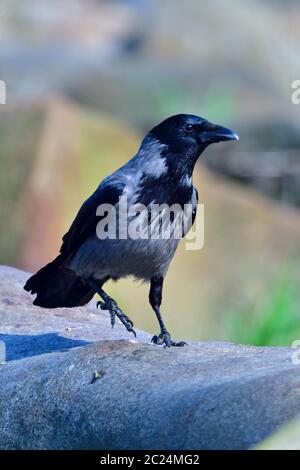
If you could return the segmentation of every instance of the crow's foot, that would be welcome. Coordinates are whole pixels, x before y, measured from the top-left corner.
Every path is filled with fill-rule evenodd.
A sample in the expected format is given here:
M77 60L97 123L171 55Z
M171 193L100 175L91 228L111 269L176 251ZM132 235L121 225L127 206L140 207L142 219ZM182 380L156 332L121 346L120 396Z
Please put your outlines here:
M136 338L136 334L133 328L133 323L128 316L124 314L124 313L113 299L110 299L105 302L99 301L97 303L97 308L100 308L99 307L103 310L108 310L110 314L111 320L111 324L112 328L114 327L115 323L115 317L117 316L121 322L126 328L128 331L133 333Z
M187 343L182 341L178 342L171 340L170 334L166 331L162 331L160 335L159 336L155 335L152 339L151 342L158 345L164 345L164 347L172 347L170 346L178 347L182 347L186 345L187 345Z

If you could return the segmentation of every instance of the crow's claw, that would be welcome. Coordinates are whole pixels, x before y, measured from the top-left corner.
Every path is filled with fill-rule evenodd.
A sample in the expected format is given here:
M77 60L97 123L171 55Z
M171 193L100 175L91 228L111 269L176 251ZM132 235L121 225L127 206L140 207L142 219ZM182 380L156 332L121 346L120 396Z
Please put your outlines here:
M99 308L102 310L107 310L108 308L106 303L101 301L98 301L96 305L98 309Z
M129 329L127 328L128 331L132 333L133 333L134 337L136 338L137 335L136 334L135 330L133 328Z
M122 324L126 327L127 331L132 332L136 338L136 334L134 329L133 328L133 323L118 307L118 313L117 311L115 312Z
M114 300L111 299L105 302L99 301L97 303L97 308L101 307L101 310L108 310L110 314L111 320L111 324L112 328L114 327L115 323L115 317L117 316L121 322L126 328L128 331L133 333L136 338L136 334L133 328L133 323L127 315L125 315Z
M187 343L182 341L178 342L172 341L170 335L167 331L163 331L159 336L155 335L152 339L151 342L158 345L164 345L164 347L172 347L170 346L177 347L182 347L186 345L187 345Z

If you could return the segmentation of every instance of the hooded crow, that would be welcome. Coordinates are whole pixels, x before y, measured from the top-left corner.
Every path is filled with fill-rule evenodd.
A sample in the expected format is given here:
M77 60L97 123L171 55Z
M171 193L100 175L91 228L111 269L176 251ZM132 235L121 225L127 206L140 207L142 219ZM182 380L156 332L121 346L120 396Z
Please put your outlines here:
M132 322L113 299L103 289L104 285L109 279L116 280L129 276L150 283L149 301L156 315L160 328L160 333L151 340L155 343L167 346L183 346L185 342L174 342L164 324L160 310L164 279L181 237L185 235L192 225L196 215L198 196L192 182L192 175L197 159L210 144L225 141L238 140L237 134L230 130L193 115L179 114L165 120L150 131L144 138L136 155L124 165L102 181L94 193L84 202L70 228L63 238L63 242L58 256L29 279L24 286L25 290L37 295L33 303L44 308L72 307L81 306L89 302L97 292L101 299L97 304L100 308L109 311L113 327L117 316L129 332L135 333ZM168 218L162 217L174 205L178 208L192 207L188 216L183 212L184 227L178 225L178 217L171 210ZM156 211L154 217L150 209L163 206L165 212ZM129 229L129 224L135 224L133 237ZM180 226L180 236L175 236L175 228ZM146 208L146 217L141 217L142 208ZM132 212L133 207L139 209Z

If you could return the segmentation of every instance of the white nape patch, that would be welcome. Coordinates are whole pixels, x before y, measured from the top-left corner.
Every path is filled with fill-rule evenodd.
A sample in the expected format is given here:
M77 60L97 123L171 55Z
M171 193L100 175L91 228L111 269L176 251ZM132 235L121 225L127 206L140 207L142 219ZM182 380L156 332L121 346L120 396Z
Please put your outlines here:
M158 178L167 172L167 167L165 158L162 157L162 151L167 148L167 145L161 143L157 140L152 138L152 139L145 143L144 142L143 148L139 150L138 156L140 160L140 167L146 175L152 176Z
M117 170L109 177L113 182L115 180L124 183L124 189L122 195L127 197L128 205L130 206L136 203L139 195L139 187L141 180L145 175L157 178L164 174L168 171L166 160L162 155L162 151L166 149L168 146L161 143L156 139L147 137L143 142L137 154L122 167Z

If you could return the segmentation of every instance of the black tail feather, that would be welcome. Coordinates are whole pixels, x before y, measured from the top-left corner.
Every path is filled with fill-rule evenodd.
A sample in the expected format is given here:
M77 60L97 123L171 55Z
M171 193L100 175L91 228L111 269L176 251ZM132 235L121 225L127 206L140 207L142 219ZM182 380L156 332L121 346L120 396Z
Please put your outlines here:
M25 290L37 295L33 303L36 305L47 308L70 307L75 307L84 305L90 301L96 292L87 284L79 278L78 278L74 272L64 267L63 258L60 254L56 259L42 268L35 274L29 278L24 287Z

